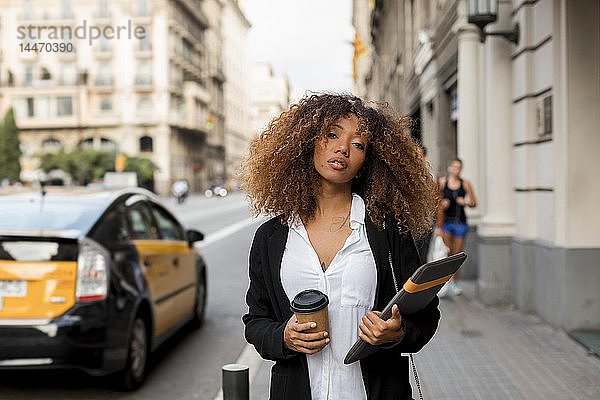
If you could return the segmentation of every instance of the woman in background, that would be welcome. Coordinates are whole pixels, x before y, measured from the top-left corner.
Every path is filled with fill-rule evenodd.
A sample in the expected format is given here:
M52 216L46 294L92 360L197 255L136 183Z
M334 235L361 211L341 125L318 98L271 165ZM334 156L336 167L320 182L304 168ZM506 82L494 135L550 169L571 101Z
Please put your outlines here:
M461 178L460 175L462 168L462 161L456 157L448 166L448 175L439 179L439 188L441 200L437 226L435 231L435 235L441 235L446 245L449 249L449 255L457 254L463 250L464 242L468 229L465 207L477 207L476 199L470 182ZM448 283L447 288L450 293L454 295L459 295L463 293L457 282L458 271ZM445 290L439 294L445 294Z

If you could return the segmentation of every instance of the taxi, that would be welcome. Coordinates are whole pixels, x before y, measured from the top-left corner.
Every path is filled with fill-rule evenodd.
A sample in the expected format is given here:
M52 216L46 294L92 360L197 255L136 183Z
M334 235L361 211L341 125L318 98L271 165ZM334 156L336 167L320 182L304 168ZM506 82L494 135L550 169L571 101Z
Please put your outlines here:
M139 188L109 191L80 188L69 189L47 188L0 192L0 369L45 368L79 368L93 375L114 374L121 388L132 391L141 385L146 374L146 365L150 352L185 324L201 325L204 316L206 297L206 265L193 243L203 239L203 234L195 230L185 230L153 193Z

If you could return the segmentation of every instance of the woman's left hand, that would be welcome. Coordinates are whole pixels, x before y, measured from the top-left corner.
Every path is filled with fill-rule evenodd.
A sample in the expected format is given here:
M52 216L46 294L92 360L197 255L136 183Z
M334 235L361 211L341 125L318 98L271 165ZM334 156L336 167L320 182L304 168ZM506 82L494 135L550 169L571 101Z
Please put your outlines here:
M387 320L382 320L379 316L381 313L377 311L370 311L362 318L363 322L359 326L359 337L364 341L372 345L382 345L400 341L404 336L405 332L402 328L402 318L399 312L397 305L394 305L392 309L392 316Z

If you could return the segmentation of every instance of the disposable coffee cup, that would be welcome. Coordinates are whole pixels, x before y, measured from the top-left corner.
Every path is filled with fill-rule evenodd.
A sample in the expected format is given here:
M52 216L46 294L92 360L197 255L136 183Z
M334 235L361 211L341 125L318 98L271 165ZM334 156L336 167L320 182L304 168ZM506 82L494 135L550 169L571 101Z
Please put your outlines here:
M315 289L308 289L297 294L291 303L291 309L295 314L299 323L315 322L317 326L303 332L307 333L314 333L323 331L327 331L329 334L329 326L328 309L329 299L325 294Z

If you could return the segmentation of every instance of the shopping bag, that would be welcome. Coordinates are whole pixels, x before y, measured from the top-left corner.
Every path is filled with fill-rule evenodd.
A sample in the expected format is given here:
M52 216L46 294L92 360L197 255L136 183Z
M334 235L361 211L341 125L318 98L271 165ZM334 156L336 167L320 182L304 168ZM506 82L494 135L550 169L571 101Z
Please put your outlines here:
M432 244L429 249L427 256L427 262L435 261L444 258L448 256L449 248L445 244L441 236L434 236L434 240Z

